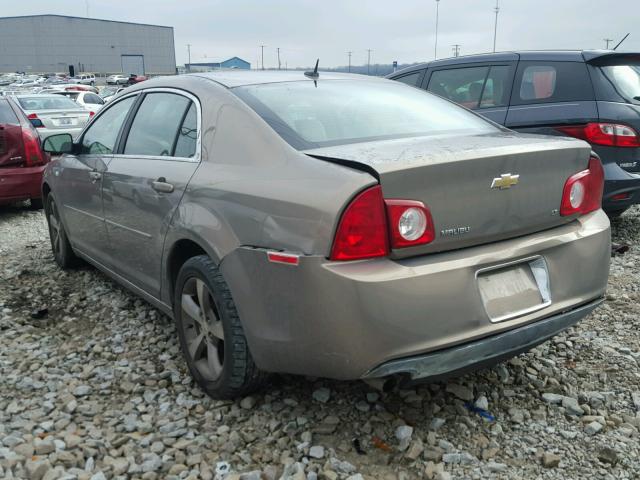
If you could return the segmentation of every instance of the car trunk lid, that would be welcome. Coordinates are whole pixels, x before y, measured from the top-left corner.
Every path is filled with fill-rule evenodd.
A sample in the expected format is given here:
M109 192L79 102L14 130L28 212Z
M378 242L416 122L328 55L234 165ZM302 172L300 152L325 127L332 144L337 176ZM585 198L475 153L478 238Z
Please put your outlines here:
M590 150L588 143L567 138L555 138L509 133L461 136L444 135L352 144L307 150L307 155L339 163L352 162L366 169L373 169L380 181L384 197L423 201L431 209L437 237L430 244L394 251L393 256L398 257L462 248L528 234L570 222L572 217L560 217L559 211L564 184L568 177L587 168Z
M28 115L35 113L45 127L49 129L59 129L80 128L88 121L90 113L82 108L77 110L42 110L30 112L27 112Z

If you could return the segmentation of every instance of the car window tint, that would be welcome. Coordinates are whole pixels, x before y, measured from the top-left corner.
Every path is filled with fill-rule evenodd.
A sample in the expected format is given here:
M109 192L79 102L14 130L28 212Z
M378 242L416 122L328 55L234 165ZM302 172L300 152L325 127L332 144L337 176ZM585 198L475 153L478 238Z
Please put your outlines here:
M453 101L468 108L476 108L480 102L483 86L490 67L468 67L445 70L438 70L433 72L429 81L428 90L433 93Z
M417 84L423 72L423 70L422 70L397 78L393 79L395 80L412 86L417 86Z
M492 66L490 69L489 74L486 80L480 103L479 108L487 108L505 106L508 104L508 97L510 92L509 71L509 66Z
M0 99L0 124L18 124L19 120L12 109L7 100Z
M129 110L135 99L133 96L124 99L114 104L100 115L91 125L84 134L82 141L82 148L81 152L87 154L108 154L113 152L118 134Z
M558 102L581 101L594 100L594 94L590 78L585 64L581 62L539 62L527 61L520 63L516 77L516 86L511 103L515 105Z
M169 93L151 93L146 96L139 108L134 119L129 132L123 154L134 155L171 156L175 139L185 112L191 100L181 95Z
M174 156L179 157L191 158L195 155L197 139L197 110L195 104L192 103L179 130L175 148Z
M89 94L85 94L84 101L85 103L90 104L102 104L104 103L101 98L97 95L90 93Z

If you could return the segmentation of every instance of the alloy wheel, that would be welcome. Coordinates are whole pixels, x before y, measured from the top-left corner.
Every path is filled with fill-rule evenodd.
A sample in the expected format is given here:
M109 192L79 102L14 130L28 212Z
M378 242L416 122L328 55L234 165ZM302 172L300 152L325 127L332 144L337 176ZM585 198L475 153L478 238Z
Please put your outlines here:
M188 353L194 365L202 376L209 381L215 380L221 376L224 360L224 334L223 325L221 320L211 292L202 279L195 277L191 277L184 284L181 297L182 320Z

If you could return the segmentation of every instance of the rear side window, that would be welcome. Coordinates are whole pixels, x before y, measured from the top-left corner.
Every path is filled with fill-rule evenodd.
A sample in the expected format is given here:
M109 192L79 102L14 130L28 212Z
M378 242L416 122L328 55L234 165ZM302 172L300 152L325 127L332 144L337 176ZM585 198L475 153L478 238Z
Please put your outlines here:
M18 124L19 120L12 109L7 100L0 99L0 124Z
M425 70L419 70L419 71L406 75L393 79L395 80L404 83L411 86L418 86L418 83L424 71Z
M192 103L188 110L178 133L175 149L174 156L189 158L194 157L196 151L197 135L197 113L195 105Z
M138 110L131 126L123 153L127 155L166 156L173 156L176 139L186 113L191 103L189 99L181 95L170 93L151 93L146 95Z
M470 67L434 71L428 84L428 90L471 109L496 107L507 105L509 89L509 66L503 65L496 66Z
M84 101L87 104L98 104L100 105L104 103L102 99L97 95L96 94L88 93L89 94L85 94Z
M516 83L511 104L515 105L594 100L594 93L585 62L536 62L528 61L520 62L516 76Z

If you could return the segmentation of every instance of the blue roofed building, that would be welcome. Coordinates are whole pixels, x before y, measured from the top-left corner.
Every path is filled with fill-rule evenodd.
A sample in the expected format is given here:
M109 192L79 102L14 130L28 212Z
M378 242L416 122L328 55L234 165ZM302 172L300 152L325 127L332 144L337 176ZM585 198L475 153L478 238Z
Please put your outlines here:
M252 64L238 57L233 57L221 62L197 62L185 64L185 70L192 72L204 72L219 69L250 69Z

